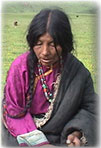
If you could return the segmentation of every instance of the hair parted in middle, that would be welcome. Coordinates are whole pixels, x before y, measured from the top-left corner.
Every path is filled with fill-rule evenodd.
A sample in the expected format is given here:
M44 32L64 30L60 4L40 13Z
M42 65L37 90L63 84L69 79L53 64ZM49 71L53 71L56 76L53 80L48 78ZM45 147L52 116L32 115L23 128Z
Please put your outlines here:
M58 45L60 45L62 49L62 56L67 55L67 53L72 51L74 49L73 46L73 37L71 29L71 26L67 15L62 11L58 9L43 9L34 17L29 26L27 37L27 41L31 51L36 44L38 40L39 37L48 32L53 39L55 46Z
M28 32L26 38L30 49L30 53L29 53L27 61L29 74L29 87L28 94L30 97L29 101L27 105L28 108L31 104L33 97L33 88L35 76L34 70L35 72L35 66L38 60L34 52L33 47L36 45L39 38L40 37L46 33L50 33L49 34L53 39L55 47L55 49L58 55L58 53L56 47L58 45L60 45L62 49L62 59L65 59L69 52L72 52L70 51L74 50L73 43L73 37L71 29L71 26L68 17L64 12L59 9L43 9L33 18L28 28Z

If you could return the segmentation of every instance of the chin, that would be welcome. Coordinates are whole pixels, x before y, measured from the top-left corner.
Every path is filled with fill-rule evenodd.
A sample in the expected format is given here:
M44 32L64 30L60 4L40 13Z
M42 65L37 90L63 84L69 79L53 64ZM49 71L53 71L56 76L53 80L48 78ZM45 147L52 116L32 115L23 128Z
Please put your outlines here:
M43 63L42 61L42 65L45 66L49 67L53 64L49 63Z

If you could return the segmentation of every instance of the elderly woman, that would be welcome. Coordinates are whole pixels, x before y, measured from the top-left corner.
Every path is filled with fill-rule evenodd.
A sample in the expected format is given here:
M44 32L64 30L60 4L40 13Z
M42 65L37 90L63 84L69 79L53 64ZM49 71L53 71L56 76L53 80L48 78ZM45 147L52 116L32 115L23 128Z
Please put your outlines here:
M33 19L29 25L28 32L26 37L30 50L15 59L12 64L9 70L5 87L5 93L3 103L3 122L5 126L4 130L5 138L7 145L34 146L49 145L72 146L80 146L84 145L93 146L96 144L96 124L95 126L96 118L96 95L94 91L92 79L89 71L85 67L85 66L70 52L74 50L73 45L73 37L70 23L68 17L65 13L60 10L56 9L46 9L40 11Z

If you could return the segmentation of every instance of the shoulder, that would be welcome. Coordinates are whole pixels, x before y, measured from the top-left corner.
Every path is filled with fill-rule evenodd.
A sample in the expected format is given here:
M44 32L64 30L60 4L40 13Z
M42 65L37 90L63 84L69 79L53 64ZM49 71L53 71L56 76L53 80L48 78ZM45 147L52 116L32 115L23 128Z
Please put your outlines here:
M81 71L83 75L84 74L88 76L90 73L89 69L88 69L84 63L76 57L77 56L72 55L74 59L74 61L78 66L79 67L78 70L80 73Z
M29 56L29 52L30 51L26 52L18 56L12 63L7 73L7 77L10 76L10 75L15 77L16 76L20 74L21 75L22 75L27 72L28 74L27 60L28 54Z
M26 52L18 56L12 63L10 69L13 68L22 68L26 69L27 67L27 58L29 54L29 51Z
M90 72L87 68L83 63L83 62L78 59L77 57L70 53L67 58L65 65L65 71L67 71L67 73L70 73L74 76L79 74L80 75L84 77L88 77L90 74Z

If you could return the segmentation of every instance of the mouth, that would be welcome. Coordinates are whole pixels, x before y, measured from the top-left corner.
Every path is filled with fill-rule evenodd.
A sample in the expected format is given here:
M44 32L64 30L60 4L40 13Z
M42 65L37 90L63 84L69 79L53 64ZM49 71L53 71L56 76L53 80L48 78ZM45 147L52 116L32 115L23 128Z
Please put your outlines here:
M45 65L50 65L52 62L52 60L50 59L40 59L41 63Z

